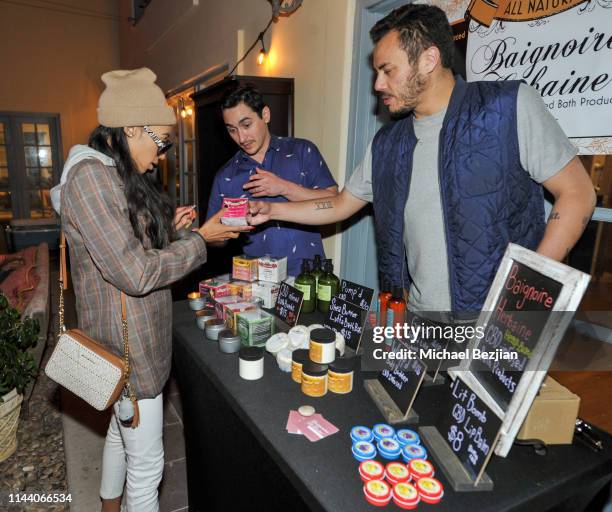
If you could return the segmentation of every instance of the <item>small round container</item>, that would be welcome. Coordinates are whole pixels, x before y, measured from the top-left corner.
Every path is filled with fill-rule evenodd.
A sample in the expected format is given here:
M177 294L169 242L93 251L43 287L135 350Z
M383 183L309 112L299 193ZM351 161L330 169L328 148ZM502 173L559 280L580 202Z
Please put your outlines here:
M195 312L196 318L196 323L199 329L205 330L205 323L209 320L216 319L216 317L214 309L205 308Z
M323 328L323 325L321 324L313 324L309 326L308 325L309 332L311 332L316 329Z
M276 359L279 367L281 371L286 372L292 372L292 352L289 348L285 348L281 350L276 354Z
M339 394L348 394L353 390L354 370L356 359L354 358L349 358L345 359L336 359L329 365L328 378L329 391Z
M414 459L409 462L407 466L411 476L412 480L415 482L422 478L430 478L434 476L434 468L432 464L428 461L424 459Z
M323 328L321 329L316 329L310 332L310 337L309 354L311 361L321 364L329 364L335 360L335 333L330 329Z
M362 426L356 426L351 429L350 436L353 443L363 441L368 442L372 442L374 438L372 432L368 427Z
M396 505L405 510L412 510L416 508L420 500L419 494L416 488L413 484L406 482L401 482L393 486L393 500Z
M226 329L224 321L219 319L212 319L205 322L205 332L206 336L209 340L216 341L218 340L218 336L220 332Z
M308 348L309 338L309 331L307 327L303 325L297 325L290 329L288 333L289 345L292 350Z
M374 460L368 460L360 463L359 468L359 473L361 478L363 482L367 482L371 480L383 480L384 476L385 470L384 466L379 462Z
M320 397L326 395L328 388L328 366L315 363L311 361L307 361L302 365L301 388L302 392L308 396L315 397Z
M354 443L351 451L353 455L359 462L363 462L365 460L372 460L376 455L376 447L371 443L364 441L359 441L358 443Z
M194 311L198 311L204 309L206 301L204 296L198 292L189 293L187 297L189 302L189 307Z
M335 335L335 345L336 349L340 352L340 356L343 356L345 352L346 345L344 336L340 333L336 332Z
M264 350L260 347L242 347L239 352L239 373L240 377L246 380L256 380L263 377L264 369Z
M224 353L235 353L239 351L241 347L241 339L239 335L234 334L232 330L227 329L222 331L218 334L219 350Z
M393 438L384 438L377 442L378 451L381 457L387 460L396 460L401 456L402 449L398 441Z
M412 459L427 459L427 453L424 447L420 445L407 445L402 448L402 452L401 454L404 461L407 465Z
M384 438L392 438L395 434L395 430L391 425L380 423L373 426L373 434L376 441L379 441Z
M380 507L388 505L392 498L392 489L387 483L382 480L372 480L365 483L363 490L367 501L372 505Z
M385 470L385 477L388 482L394 485L401 482L406 482L410 480L410 474L406 465L398 462L391 462L386 465Z
M412 430L408 429L400 429L395 433L396 438L402 447L409 445L416 445L420 444L420 438L418 434Z
M298 383L302 383L302 370L303 364L309 360L309 354L308 350L303 349L299 349L292 352L292 380Z
M265 345L267 351L272 354L275 355L282 350L288 347L289 343L289 336L285 332L281 332L273 335L268 339Z
M429 504L436 504L440 502L443 496L444 492L443 486L437 479L429 477L420 478L416 483L416 488L419 494L420 500Z

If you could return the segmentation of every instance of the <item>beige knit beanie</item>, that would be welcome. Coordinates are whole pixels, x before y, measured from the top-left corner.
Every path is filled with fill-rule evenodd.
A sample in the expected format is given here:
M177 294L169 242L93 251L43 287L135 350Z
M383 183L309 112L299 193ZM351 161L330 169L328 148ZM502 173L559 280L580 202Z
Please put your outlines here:
M174 111L167 103L161 88L155 84L156 76L148 67L134 70L116 70L105 73L101 78L106 86L100 97L97 111L99 124L108 127L117 127L155 125L176 125L176 117Z

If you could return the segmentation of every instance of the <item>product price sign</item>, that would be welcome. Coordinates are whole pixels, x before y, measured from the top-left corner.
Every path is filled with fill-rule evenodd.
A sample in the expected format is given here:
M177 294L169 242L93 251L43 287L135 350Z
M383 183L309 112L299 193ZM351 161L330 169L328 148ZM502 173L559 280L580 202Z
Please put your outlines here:
M339 298L358 306L364 310L369 311L371 306L374 290L346 280L341 280L340 291L336 294Z
M427 370L427 366L418 358L418 351L414 349L408 341L397 339L393 339L391 350L387 355L386 361L386 367L378 374L378 380L389 396L398 408L404 415L408 413L412 406ZM392 353L394 357L389 357Z
M461 378L457 377L452 384L450 390L450 399L446 401L447 407L442 417L439 429L442 436L468 473L478 482L494 450L502 422L480 398L463 382Z
M521 262L513 261L503 283L488 321L484 328L484 336L476 348L472 350L470 369L485 388L502 407L507 407L530 360L544 328L551 315L556 301L562 288L562 284L530 268Z
M361 307L341 299L335 294L330 302L326 318L323 322L324 326L343 335L346 345L357 351L363 332L366 313Z
M281 282L275 306L275 312L277 316L291 327L295 326L297 322L303 301L303 292L293 287L285 282Z

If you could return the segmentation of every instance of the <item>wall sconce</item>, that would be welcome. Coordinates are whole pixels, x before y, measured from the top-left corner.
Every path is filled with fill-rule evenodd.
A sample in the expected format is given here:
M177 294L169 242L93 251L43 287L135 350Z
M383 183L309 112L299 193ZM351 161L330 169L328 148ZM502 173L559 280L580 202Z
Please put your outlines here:
M184 99L181 96L178 101L178 107L180 115L184 120L187 116L192 116L193 114L193 110L191 106L189 106L185 107Z

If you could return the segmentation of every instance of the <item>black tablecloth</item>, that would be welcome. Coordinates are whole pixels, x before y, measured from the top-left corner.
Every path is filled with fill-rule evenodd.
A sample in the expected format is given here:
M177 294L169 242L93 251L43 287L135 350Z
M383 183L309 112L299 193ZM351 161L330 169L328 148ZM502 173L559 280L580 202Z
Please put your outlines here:
M228 510L238 494L252 493L255 500L265 500L264 510L285 510L288 502L294 511L307 508L337 512L375 509L364 500L357 462L351 455L350 429L356 425L371 426L384 420L364 389L360 372L356 373L354 391L348 395L328 394L320 399L304 396L288 373L281 372L272 356L266 353L264 377L257 381L245 381L238 376L238 355L220 353L217 343L208 341L196 326L193 313L184 301L174 304L174 367L183 399L183 418L185 429L189 487L190 510ZM586 501L612 479L612 438L603 433L605 450L596 454L580 444L550 447L547 456L537 456L530 447L514 446L507 458L493 457L486 470L495 485L492 492L455 493L440 471L436 475L445 487L444 499L435 509L441 511L500 511L513 510L544 511L563 503L566 510L582 510ZM340 429L338 433L314 443L301 436L286 433L286 424L289 411L307 403ZM419 426L435 425L447 392L445 385L421 389L414 406L420 417ZM391 503L387 510L401 510ZM432 507L421 503L420 509Z

